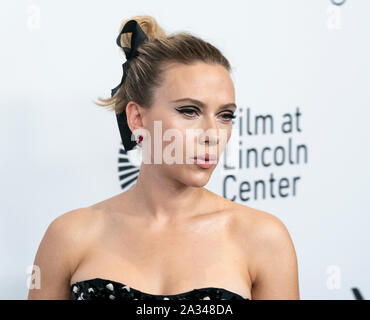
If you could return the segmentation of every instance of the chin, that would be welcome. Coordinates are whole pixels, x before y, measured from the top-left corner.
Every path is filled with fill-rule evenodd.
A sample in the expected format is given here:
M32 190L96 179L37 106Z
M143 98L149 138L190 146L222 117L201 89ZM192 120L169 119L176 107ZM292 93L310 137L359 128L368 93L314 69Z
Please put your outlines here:
M185 176L183 180L185 184L192 187L203 187L209 182L211 175L212 172L210 171L207 172L187 173L186 178Z
M195 180L194 180L189 183L187 183L185 184L191 187L196 187L200 188L205 186L208 182L209 178L207 181Z
M171 177L179 182L184 185L192 187L204 187L209 181L211 177L212 173L214 169L201 169L194 166L174 165L176 166L171 167L167 175Z

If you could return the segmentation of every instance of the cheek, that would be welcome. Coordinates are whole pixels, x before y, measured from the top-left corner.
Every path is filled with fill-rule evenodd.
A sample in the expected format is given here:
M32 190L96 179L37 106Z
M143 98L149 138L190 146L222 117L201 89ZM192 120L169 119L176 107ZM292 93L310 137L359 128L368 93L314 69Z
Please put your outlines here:
M220 139L220 146L221 150L225 149L226 145L230 139L232 132L232 126L230 125L229 129L228 127L225 135L224 141L221 139L223 139L221 135Z
M180 116L175 113L167 112L167 113L160 116L161 121L162 125L162 134L164 135L166 131L168 131L167 136L171 136L173 141L177 136L182 137L183 141L185 140L186 129L190 127L191 123L185 119L181 118ZM163 143L169 144L167 143L171 143L167 141Z
M232 132L232 124L226 124L228 125L223 125L219 127L219 130L217 135L218 137L218 147L221 152L224 148L225 150L226 145L230 139Z
M162 115L160 119L161 130L156 131L156 135L154 135L154 124L153 126L152 137L156 139L161 139L162 149L162 157L169 155L168 153L171 151L170 158L175 157L175 155L176 150L182 150L183 156L182 158L180 152L176 157L180 157L180 159L185 159L185 131L184 126L175 116L171 114L169 115ZM158 134L161 133L161 135Z
M165 124L163 121L163 135L167 129L175 129L177 133L181 138L178 142L177 148L180 148L182 144L183 160L199 152L201 153L205 151L201 148L205 145L199 141L204 137L202 133L201 129L193 128L189 126L185 126L180 119L180 121L171 121ZM212 133L212 135L216 135L208 138L213 141L218 141L217 145L213 144L209 145L209 152L216 152L220 155L225 149L227 144L231 137L232 127L223 125L218 128L220 130L215 133ZM163 148L172 143L178 138L173 137L173 133L170 133L171 141L162 141Z

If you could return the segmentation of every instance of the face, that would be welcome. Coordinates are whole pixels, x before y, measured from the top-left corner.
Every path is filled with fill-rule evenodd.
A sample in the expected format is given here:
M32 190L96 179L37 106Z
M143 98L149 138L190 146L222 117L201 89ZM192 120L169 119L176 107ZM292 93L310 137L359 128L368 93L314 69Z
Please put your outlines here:
M150 142L146 140L151 149L150 158L152 163L156 163L160 157L161 165L157 167L165 177L177 180L186 185L200 187L206 185L231 135L232 123L232 118L236 109L234 86L229 73L223 66L216 64L207 64L200 61L191 65L180 64L176 63L168 64L164 72L164 80L161 86L156 90L152 107L143 111L142 122L143 126L151 136ZM158 145L158 139L162 139L162 146ZM155 131L155 121L157 121L157 128ZM167 163L172 159L174 163ZM145 153L145 140L143 146ZM161 131L157 131L161 125ZM210 160L207 162L207 154ZM144 140L148 138L144 136Z

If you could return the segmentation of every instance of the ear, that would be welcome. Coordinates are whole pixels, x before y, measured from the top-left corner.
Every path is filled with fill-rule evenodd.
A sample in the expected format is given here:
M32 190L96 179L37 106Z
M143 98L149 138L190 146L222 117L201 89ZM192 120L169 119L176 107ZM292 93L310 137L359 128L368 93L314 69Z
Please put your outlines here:
M143 115L144 117L144 108L140 106L140 105L133 101L130 101L126 106L126 111L127 123L132 133L135 129L144 128Z

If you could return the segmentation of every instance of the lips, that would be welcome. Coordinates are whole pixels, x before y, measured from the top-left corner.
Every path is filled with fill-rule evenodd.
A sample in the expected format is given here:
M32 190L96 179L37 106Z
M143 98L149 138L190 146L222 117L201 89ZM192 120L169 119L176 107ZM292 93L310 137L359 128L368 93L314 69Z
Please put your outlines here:
M206 161L213 161L217 160L217 156L215 155L206 153L205 155L202 155L194 157L194 159L196 159Z

